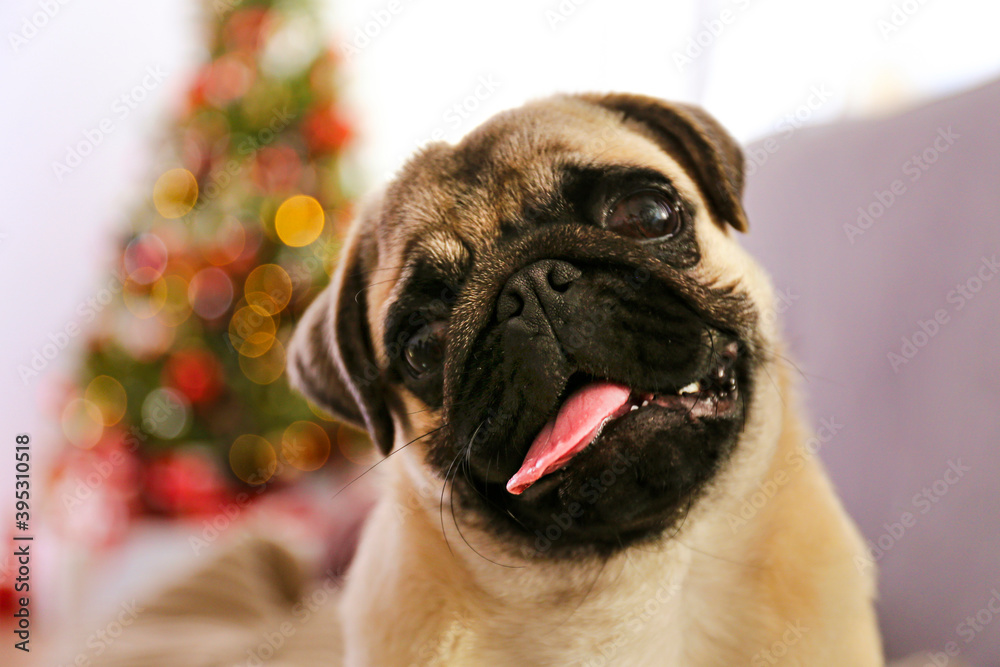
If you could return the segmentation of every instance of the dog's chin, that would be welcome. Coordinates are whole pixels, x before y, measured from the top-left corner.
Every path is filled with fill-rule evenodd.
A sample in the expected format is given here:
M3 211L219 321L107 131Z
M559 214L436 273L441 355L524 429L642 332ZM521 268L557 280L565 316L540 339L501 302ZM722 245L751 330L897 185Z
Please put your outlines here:
M748 368L744 355L738 355L735 343L728 354L720 355L708 372L675 391L655 392L634 386L625 404L611 413L579 447L552 465L524 488L511 493L507 474L477 474L475 465L468 466L464 474L454 475L454 490L466 512L473 512L501 542L511 544L518 553L533 557L578 557L582 552L606 556L639 542L654 540L679 528L689 510L709 484L736 443L744 421L749 385ZM560 402L568 395L594 381L617 380L574 374L563 391Z

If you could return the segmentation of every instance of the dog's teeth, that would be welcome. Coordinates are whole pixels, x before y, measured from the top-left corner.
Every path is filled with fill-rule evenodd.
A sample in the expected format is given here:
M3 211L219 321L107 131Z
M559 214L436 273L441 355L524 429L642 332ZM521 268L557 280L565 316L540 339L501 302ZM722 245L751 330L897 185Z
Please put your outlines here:
M697 393L701 391L700 381L695 381L677 391L680 395L688 394Z
M648 398L647 400L644 400L642 404L642 407L646 407L649 403L649 402Z
M630 412L635 411L639 409L639 406L635 405L632 405L630 409Z

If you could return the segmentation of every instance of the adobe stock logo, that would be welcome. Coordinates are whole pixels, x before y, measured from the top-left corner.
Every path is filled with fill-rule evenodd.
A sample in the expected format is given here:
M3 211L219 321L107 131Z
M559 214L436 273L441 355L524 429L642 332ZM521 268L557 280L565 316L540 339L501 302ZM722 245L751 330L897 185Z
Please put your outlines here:
M341 49L346 59L350 60L359 55L381 35L404 9L403 3L399 0L390 0L384 7L372 10L369 19L364 24L355 26L349 42L345 43Z
M38 5L39 10L28 16L23 17L19 31L8 33L8 42L15 53L22 47L39 34L44 27L61 12L62 7L70 2L70 0L39 0Z
M483 103L490 99L502 85L493 74L479 76L473 87L469 89L468 94L454 101L445 111L442 116L443 124L431 131L427 139L418 145L445 140L449 132L455 132L480 109Z
M77 141L66 147L62 161L56 159L52 163L52 171L60 183L85 161L108 136L114 132L120 123L126 120L166 78L167 74L160 65L145 67L143 78L139 83L116 98L110 107L110 114L101 119L95 126L85 129Z
M745 173L747 177L754 175L758 169L764 165L770 157L779 151L785 141L797 130L804 126L814 114L818 110L834 97L834 92L824 84L810 86L808 98L792 110L786 113L774 126L775 135L769 137L758 144L748 147L744 150L745 156Z
M122 277L115 275L97 293L80 302L75 309L77 317L68 321L58 329L47 334L46 339L41 340L40 345L30 349L31 357L28 364L21 363L17 367L17 374L26 387L29 382L40 375L59 354L69 346L72 341L84 331L81 321L85 323L93 322L123 289L124 282Z
M932 315L925 319L918 320L916 327L911 334L900 337L901 344L898 348L887 353L887 360L894 373L898 374L901 368L911 362L951 321L953 316L967 306L976 296L1000 271L1000 264L995 253L991 256L982 256L976 270L965 280L956 284L954 288L945 297L946 302L952 305L951 310L942 307L935 310Z
M734 534L752 521L775 496L805 468L810 458L816 455L822 447L830 442L844 429L844 425L838 422L835 416L821 419L814 435L807 440L800 449L794 449L786 455L784 461L768 478L758 481L755 488L743 500L736 512L729 512L726 517L727 523Z
M929 0L903 0L903 2L893 4L890 13L887 17L879 19L876 24L883 41L888 41L890 37L901 30L919 11Z
M751 0L733 0L738 11L729 8L723 9L713 18L702 21L700 28L693 36L689 37L683 48L675 50L672 54L672 59L678 72L683 73L684 69L693 63L726 31L728 27L736 22L740 14L748 10Z
M853 245L858 237L867 232L908 191L908 184L902 179L898 178L893 180L885 190L877 190L873 192L873 200L864 206L859 206L857 210L858 216L855 223L844 223L843 228L848 241ZM910 183L915 183L936 163L943 153L947 152L961 136L949 128L938 128L936 137L921 152L915 153L901 165L900 169Z
M809 628L802 625L801 621L796 620L796 622L786 621L785 629L780 638L776 640L768 647L757 652L751 659L751 667L763 667L778 664L788 653L790 649L800 642L805 634L809 632Z
M973 468L962 463L961 459L947 460L947 466L939 477L923 487L910 498L913 511L903 511L895 521L882 523L883 532L866 542L867 554L854 556L854 563L859 572L864 573L868 571L900 542L908 532L918 525L920 517L927 514L944 499L954 486L958 484Z

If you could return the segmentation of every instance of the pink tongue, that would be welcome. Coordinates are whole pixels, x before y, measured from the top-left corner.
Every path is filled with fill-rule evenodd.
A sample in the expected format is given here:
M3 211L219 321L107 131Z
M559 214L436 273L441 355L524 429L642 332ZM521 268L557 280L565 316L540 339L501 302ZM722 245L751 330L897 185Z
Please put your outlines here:
M631 391L628 387L608 382L596 382L587 385L573 393L560 408L557 415L544 426L532 444L520 468L508 481L506 488L511 494L520 494L543 476L563 466L575 455L589 444L605 421L627 404Z

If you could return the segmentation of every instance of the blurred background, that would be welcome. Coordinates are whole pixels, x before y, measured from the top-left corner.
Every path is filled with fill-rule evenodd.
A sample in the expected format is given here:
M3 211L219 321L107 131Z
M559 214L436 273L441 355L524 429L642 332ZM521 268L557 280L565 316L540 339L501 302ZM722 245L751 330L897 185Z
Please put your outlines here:
M638 2L513 0L489 5L446 0L104 0L81 4L60 0L7 0L0 12L0 75L6 103L0 109L0 268L5 286L0 414L8 443L0 464L0 541L12 544L15 433L30 434L32 450L32 658L1 647L18 664L56 664L132 600L196 563L218 542L261 522L319 563L332 561L371 499L365 487L328 499L374 460L366 441L288 391L283 372L284 343L299 313L325 283L357 198L386 180L413 150L431 140L454 141L496 112L557 91L630 91L702 104L747 145L751 231L745 242L773 274L782 318L823 456L848 509L861 526L882 576L880 614L890 657L925 651L923 664L945 665L958 656L980 665L1000 666L1000 502L995 491L1000 429L1000 360L995 343L1000 297L996 274L1000 84L999 6L985 1L847 0L836 5L773 0ZM1 626L14 608L14 567L6 546L0 561Z

